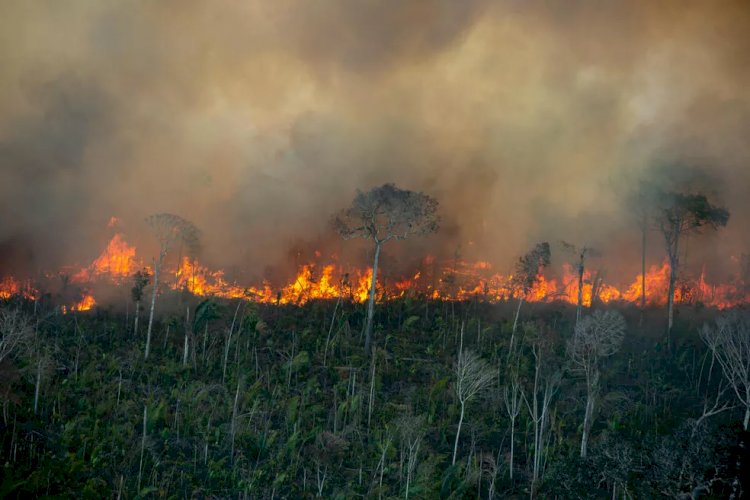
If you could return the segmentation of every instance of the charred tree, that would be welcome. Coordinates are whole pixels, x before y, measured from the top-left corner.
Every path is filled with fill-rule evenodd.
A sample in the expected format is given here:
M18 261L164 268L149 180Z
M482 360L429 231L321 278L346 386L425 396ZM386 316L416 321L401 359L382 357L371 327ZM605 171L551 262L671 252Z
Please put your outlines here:
M667 330L668 340L673 324L673 317L675 289L679 268L679 249L681 240L684 236L698 232L704 227L715 229L726 226L729 218L729 213L725 208L712 205L704 195L699 194L667 193L662 196L662 204L656 217L656 223L664 238L670 269L667 303L667 313L668 317Z
M512 329L511 341L509 348L509 357L514 348L514 341L520 315L520 310L525 299L530 293L537 282L545 267L549 266L551 259L551 254L549 242L542 242L535 245L533 249L520 258L516 266L515 273L513 277L513 286L518 292L518 303Z
M135 303L134 336L137 336L138 330L140 311L141 302L143 295L144 288L150 283L150 276L147 269L137 271L133 276L134 285L131 291L132 298Z
M366 192L358 191L350 207L337 214L333 220L334 229L345 239L357 238L370 239L374 242L374 255L365 328L365 351L369 356L371 340L378 267L382 245L391 240L403 240L410 237L432 233L438 229L439 217L437 213L438 203L434 198L422 193L401 189L390 183L372 189Z
M590 246L584 245L580 247L563 241L562 244L565 249L576 256L577 294L576 323L577 325L581 318L583 307L583 293L584 279L586 259L590 257L594 257L599 254L592 248ZM594 297L593 289L596 283L592 283L592 293L590 305L593 305Z

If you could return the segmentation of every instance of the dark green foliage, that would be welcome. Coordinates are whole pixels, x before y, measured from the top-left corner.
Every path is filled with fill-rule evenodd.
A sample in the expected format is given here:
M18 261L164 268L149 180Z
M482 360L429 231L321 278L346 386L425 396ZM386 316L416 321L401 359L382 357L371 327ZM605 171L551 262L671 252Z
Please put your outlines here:
M166 342L155 342L152 358L144 362L139 338L133 338L120 317L102 310L78 315L39 312L39 339L50 348L51 366L42 381L38 413L32 412L37 358L26 352L17 352L0 364L3 405L0 420L0 440L3 465L0 489L1 497L138 498L228 497L265 498L403 498L407 483L405 445L411 435L420 437L409 485L409 498L487 498L491 487L496 498L518 498L530 495L533 429L525 406L516 421L514 483L508 478L509 424L500 388L508 383L507 350L515 304L445 303L408 299L386 303L374 317L378 334L371 359L366 358L361 341L362 305L345 302L339 305L324 366L324 349L335 303L322 302L276 307L249 304L241 308L228 351L227 374L223 377L225 341L237 305L190 297L191 327L200 341L191 343L191 362L182 366L183 315L155 323L155 339L161 339L168 325L174 333ZM676 324L674 349L666 350L648 325L659 325L656 310L646 317L645 330L636 329L638 309L622 307L629 328L620 351L602 361L602 400L592 429L589 457L578 458L583 389L566 362L565 346L572 336L575 310L565 305L532 303L518 333L518 375L527 392L535 375L532 345L544 345L543 376L562 376L550 409L546 458L537 492L539 498L611 498L614 490L618 497L651 498L689 494L697 488L708 498L728 497L741 460L741 412L731 409L697 423L705 401L715 397L720 378L696 332L714 312L685 310ZM497 370L496 381L467 411L455 466L450 464L460 407L454 392L454 366L464 323L463 348L473 350ZM143 443L142 486L136 487ZM405 432L405 422L419 422L413 433ZM143 405L149 410L143 441Z

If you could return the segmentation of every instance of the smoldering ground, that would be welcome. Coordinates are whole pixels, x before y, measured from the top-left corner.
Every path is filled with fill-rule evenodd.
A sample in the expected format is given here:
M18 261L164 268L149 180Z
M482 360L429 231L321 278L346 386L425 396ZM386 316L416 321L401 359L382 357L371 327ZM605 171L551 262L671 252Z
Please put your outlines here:
M639 234L624 199L640 179L661 176L709 193L732 212L729 227L691 242L691 254L717 268L749 248L748 217L750 98L746 91L750 78L750 10L745 2L504 2L435 0L298 2L294 1L66 2L17 0L0 5L0 271L35 272L94 257L108 237L107 221L115 214L139 250L152 243L143 220L150 213L169 210L193 221L203 230L203 261L255 273L287 261L295 242L337 241L327 226L330 214L347 205L356 190L387 182L429 193L441 202L443 227L439 235L406 245L408 254L462 255L489 260L503 269L537 240L586 242L600 249L610 274L638 272ZM661 260L661 244L653 234L650 259Z

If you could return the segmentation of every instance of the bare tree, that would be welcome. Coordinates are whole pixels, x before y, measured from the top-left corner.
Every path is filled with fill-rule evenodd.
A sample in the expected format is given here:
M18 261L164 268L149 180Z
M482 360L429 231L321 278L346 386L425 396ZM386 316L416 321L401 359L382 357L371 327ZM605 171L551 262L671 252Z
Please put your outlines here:
M661 195L662 203L656 217L656 224L664 237L670 268L668 296L668 319L667 334L670 335L673 323L674 296L679 267L679 245L682 237L699 231L706 226L715 229L726 226L729 218L729 212L724 208L712 205L707 199L705 195L699 194L668 193Z
M0 309L0 362L15 351L24 346L30 341L33 331L31 321L21 310L4 307Z
M425 419L422 415L417 416L407 414L400 416L396 423L400 437L400 448L402 457L406 462L406 483L405 498L408 499L411 484L418 462L420 448L425 432Z
M602 358L610 356L619 350L623 340L626 327L624 317L617 311L595 311L592 315L584 317L575 327L574 334L567 347L569 356L577 371L583 372L586 384L586 402L580 452L582 458L586 457L589 437L600 389L600 363Z
M598 255L598 252L589 246L585 245L580 247L563 241L562 244L565 249L576 255L577 259L576 267L578 282L577 298L576 321L576 325L580 321L582 313L583 303L583 290L585 267L585 262L588 257L594 257ZM592 294L592 306L593 304L593 292Z
M415 235L423 235L435 232L438 228L439 218L437 212L438 202L426 194L398 188L393 184L388 183L365 192L358 191L350 207L337 214L333 220L334 229L345 239L357 238L372 239L375 248L365 330L365 351L369 354L370 348L379 257L382 245L391 240L403 240Z
M646 306L646 262L647 242L648 232L652 227L651 222L654 215L658 193L656 188L651 182L641 179L637 184L636 188L628 194L626 202L631 213L641 233L641 273L640 324L643 325L644 314Z
M532 498L534 497L542 473L546 451L545 441L548 433L547 424L549 420L552 400L560 385L561 375L559 371L549 369L549 364L544 358L546 343L543 339L536 339L531 346L531 351L534 361L534 372L533 383L528 397L524 389L521 395L529 413L534 429L532 480Z
M542 242L535 245L535 247L519 259L512 281L513 286L518 290L519 299L512 330L511 342L509 349L509 356L514 348L514 340L520 314L522 304L537 282L544 268L550 264L551 256L550 246L548 242Z
M144 356L147 360L149 354L153 320L161 268L168 253L176 243L183 243L189 252L193 252L197 249L199 240L199 230L190 222L176 215L168 213L160 213L149 216L146 221L152 228L157 237L159 244L159 253L158 258L154 260L154 268L153 287L146 342L145 352Z
M461 351L455 368L456 380L455 388L456 394L460 404L460 416L454 446L452 464L456 462L458 442L465 413L466 404L489 385L494 378L494 372L486 362L476 354L470 351Z
M503 401L511 424L510 429L510 451L509 474L511 482L513 481L514 471L515 431L515 426L521 407L521 386L519 376L518 360L516 356L516 362L510 365L509 374L509 383L503 387Z
M746 313L730 312L719 317L716 321L714 326L704 325L701 331L701 337L711 351L714 357L719 363L725 376L738 399L745 408L745 413L743 423L744 428L747 432L750 421L750 316Z

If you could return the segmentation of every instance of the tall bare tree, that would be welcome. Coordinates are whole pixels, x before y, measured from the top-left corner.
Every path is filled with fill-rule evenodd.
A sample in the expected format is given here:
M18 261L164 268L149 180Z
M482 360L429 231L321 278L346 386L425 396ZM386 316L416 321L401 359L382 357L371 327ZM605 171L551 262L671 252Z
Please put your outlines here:
M619 350L625 334L625 320L619 312L613 311L595 311L592 315L584 317L575 327L574 334L567 347L569 356L577 371L583 372L586 384L586 402L580 452L582 458L587 457L587 448L595 410L600 391L600 374L602 358L610 356Z
M34 330L30 319L21 310L2 307L0 310L0 362L15 351L27 345L31 340Z
M518 292L518 298L519 300L513 324L509 355L514 350L514 340L520 314L522 304L537 282L544 268L550 265L551 258L551 254L549 242L542 242L535 245L535 247L519 259L513 276L512 283L514 287Z
M594 257L598 255L597 251L589 246L584 244L583 246L579 247L573 244L562 241L562 244L565 249L576 256L576 269L578 281L576 319L576 325L580 321L583 307L583 291L585 267L586 259L590 257ZM592 306L593 304L593 292L592 294Z
M666 193L660 197L662 201L656 216L656 224L664 237L670 268L668 296L668 318L667 333L669 338L673 324L674 296L679 267L679 247L682 237L698 232L705 227L716 229L727 225L730 213L724 208L712 205L703 194Z
M532 341L531 350L534 362L534 370L533 383L527 396L526 391L522 390L521 394L527 409L534 428L534 435L532 469L532 499L535 495L543 470L546 452L546 439L548 431L547 424L549 420L552 400L560 385L561 375L559 371L549 369L549 364L545 358L545 352L548 348L544 339L539 338Z
M404 414L397 419L396 423L399 433L400 452L406 465L406 479L405 498L409 499L410 486L417 468L420 448L423 439L425 434L425 418L421 415Z
M465 408L468 402L470 401L490 384L494 378L494 372L486 362L476 354L470 351L460 351L457 363L455 369L456 378L455 391L460 404L460 416L454 445L452 463L455 464L457 455L457 450L461 429L465 414Z
M350 207L343 210L334 217L333 226L344 239L356 238L371 239L374 244L374 256L365 329L365 350L369 355L371 342L378 264L382 245L391 240L403 240L416 235L424 235L434 232L438 229L439 217L437 213L438 201L423 193L400 189L393 184L388 183L365 192L358 191Z
M503 388L503 402L510 421L510 446L509 471L510 481L513 482L514 472L515 433L516 421L519 415L521 408L521 385L519 373L519 355L511 355L512 360L509 364L508 371L508 383Z
M750 315L737 312L730 312L719 317L713 326L705 324L701 331L701 337L721 366L724 376L728 381L738 399L745 408L745 413L743 423L744 428L747 432L750 421Z
M199 231L194 224L179 216L168 213L160 213L149 216L146 220L153 230L158 240L159 246L159 255L154 261L153 287L144 357L147 359L149 355L154 313L161 269L168 252L177 244L184 244L188 254L197 250L199 239Z
M641 233L641 272L640 323L643 324L644 315L646 306L646 264L647 242L648 234L652 227L652 221L656 207L656 200L659 198L657 189L653 183L644 179L642 179L636 182L636 187L627 194L626 202L628 209Z

